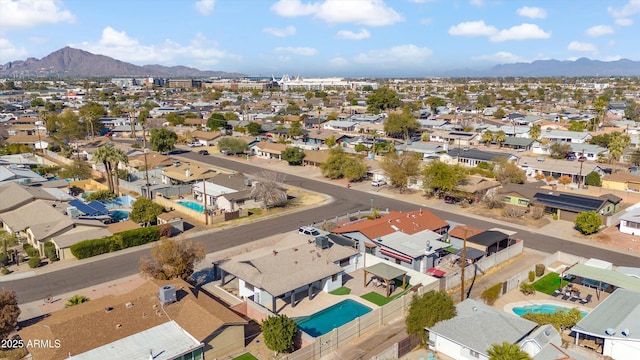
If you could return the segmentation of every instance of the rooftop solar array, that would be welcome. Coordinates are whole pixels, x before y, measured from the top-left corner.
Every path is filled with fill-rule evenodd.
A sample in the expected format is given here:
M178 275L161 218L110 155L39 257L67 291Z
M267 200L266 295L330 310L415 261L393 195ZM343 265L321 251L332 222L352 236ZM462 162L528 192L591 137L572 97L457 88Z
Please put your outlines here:
M88 216L107 215L108 211L105 206L101 203L97 201L92 201L88 203L85 203L81 201L76 199L69 202L69 205L77 208L83 215Z
M602 205L605 200L598 198L591 198L576 196L569 194L557 194L559 195L542 193L537 193L533 196L535 200L551 207L562 209L572 210L580 212L585 211L597 211Z

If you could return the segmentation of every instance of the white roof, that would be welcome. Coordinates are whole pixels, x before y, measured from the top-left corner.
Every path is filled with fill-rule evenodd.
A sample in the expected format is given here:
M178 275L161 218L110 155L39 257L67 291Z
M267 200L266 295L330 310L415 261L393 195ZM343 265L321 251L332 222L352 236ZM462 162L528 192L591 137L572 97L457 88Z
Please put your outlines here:
M395 250L412 257L417 258L425 254L427 241L428 241L431 248L430 252L450 246L451 245L438 240L442 239L442 235L436 233L430 230L425 230L414 234L410 235L400 231L396 231L387 235L381 237L380 244L391 249Z
M583 264L585 265L601 269L608 270L612 270L613 266L613 264L609 262L603 260L592 258L588 260Z
M178 325L175 321L170 321L163 324L88 351L74 356L70 356L69 359L78 360L109 359L148 360L152 358L155 360L170 360L201 347L204 345L199 342L185 330Z
M237 190L212 183L207 181L205 187L207 196L211 196L216 197L224 194L228 194L238 192ZM203 193L203 189L202 182L200 182L193 185L193 191L196 192Z

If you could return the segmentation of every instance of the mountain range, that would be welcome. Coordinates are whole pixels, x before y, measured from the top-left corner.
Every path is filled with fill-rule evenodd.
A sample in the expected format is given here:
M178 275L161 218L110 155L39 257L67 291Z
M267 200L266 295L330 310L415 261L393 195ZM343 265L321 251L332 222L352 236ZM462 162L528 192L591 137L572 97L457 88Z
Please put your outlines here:
M82 50L69 47L65 47L52 53L41 59L29 58L25 60L14 61L0 66L0 77L18 75L29 77L50 77L55 76L76 78L97 77L137 77L194 78L217 77L227 78L244 77L244 74L219 71L204 71L184 66L176 66L170 67L159 65L150 65L138 66L102 55L98 55Z
M77 77L81 78L92 77L131 77L202 78L211 77L234 78L247 76L240 73L217 71L204 71L184 66L176 66L170 67L159 65L148 65L140 66L117 60L107 56L93 54L86 51L69 47L65 47L52 53L41 59L32 58L10 62L0 66L0 77L5 77L18 75L28 77ZM447 71L436 74L425 74L446 77L587 77L610 76L640 76L640 61L622 59L615 61L604 61L581 58L574 61L546 60L539 60L528 63L521 63L501 64L485 70L462 69Z

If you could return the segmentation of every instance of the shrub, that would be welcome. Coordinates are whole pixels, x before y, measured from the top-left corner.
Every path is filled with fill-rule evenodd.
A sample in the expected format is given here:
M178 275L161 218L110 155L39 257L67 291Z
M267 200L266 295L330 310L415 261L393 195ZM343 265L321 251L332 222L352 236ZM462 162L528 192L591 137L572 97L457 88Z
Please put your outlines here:
M86 240L78 243L71 246L70 250L74 257L78 259L82 259L103 254L120 250L126 248L142 245L151 242L159 240L161 235L156 226L129 230L112 236L98 239Z
M535 220L537 220L543 217L545 212L545 208L544 205L535 205L530 207L530 211L531 217Z
M23 243L23 248L29 257L36 257L40 255L38 249L34 248L31 244L25 243L24 245Z
M582 212L578 214L574 222L575 227L579 231L584 235L590 235L598 232L602 224L602 220L598 213L594 211L588 211L586 212Z
M535 269L535 271L536 277L540 277L544 275L545 270L545 266L542 264L536 264Z
M6 275L10 273L11 271L5 267L2 267L2 270L1 268L0 272L2 275Z
M535 279L535 273L534 271L530 271L528 274L528 276L529 282L533 282Z
M4 266L8 265L9 261L9 259L8 255L4 253L0 253L0 266Z
M88 195L87 196L85 200L88 202L95 200L113 200L116 196L114 193L108 190L98 190L100 191L93 192Z
M45 255L49 260L53 262L59 260L56 250L55 245L51 242L46 242L44 245L44 249Z
M557 214L553 214L552 218L554 219L552 220L558 220L558 215Z
M158 227L158 231L161 237L171 237L173 233L173 226L169 224L163 224L159 226Z
M161 236L159 230L157 226L128 230L119 234L122 239L121 243L123 248L127 248L141 245L159 240Z
M491 305L493 305L496 300L501 294L503 285L502 283L498 283L482 292L480 296L480 298L484 300L486 304Z
M28 266L31 268L36 268L40 266L41 265L41 261L39 257L31 257L28 262Z
M531 283L522 283L520 286L520 291L525 295L531 295L535 294L536 291L533 284Z

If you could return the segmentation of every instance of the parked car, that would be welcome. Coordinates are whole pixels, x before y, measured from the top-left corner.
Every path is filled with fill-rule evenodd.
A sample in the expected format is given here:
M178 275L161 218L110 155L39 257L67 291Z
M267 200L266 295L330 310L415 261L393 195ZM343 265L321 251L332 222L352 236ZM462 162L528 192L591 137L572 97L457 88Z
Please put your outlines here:
M566 156L566 160L571 161L573 161L577 159L575 155L574 154L570 154Z
M209 155L209 152L206 150L201 150L197 152L199 153L197 154L202 155Z
M383 180L373 180L371 184L372 186L377 187L381 186L386 184L387 183Z
M198 147L203 146L203 144L199 142L192 142L187 145L190 147Z
M316 236L320 235L320 231L313 227L309 227L305 226L306 227L300 227L298 231L299 234L303 235L307 235Z

